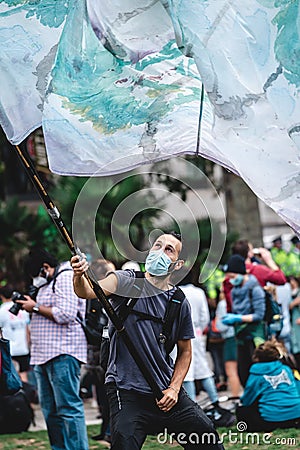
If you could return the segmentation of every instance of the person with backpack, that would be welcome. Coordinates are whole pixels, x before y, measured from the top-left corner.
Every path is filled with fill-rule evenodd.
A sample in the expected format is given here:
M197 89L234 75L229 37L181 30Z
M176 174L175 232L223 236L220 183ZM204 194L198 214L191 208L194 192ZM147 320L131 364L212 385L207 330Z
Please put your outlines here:
M197 404L189 398L182 385L191 361L191 340L194 336L190 308L187 300L170 281L172 272L180 270L183 265L181 236L174 233L165 233L156 239L149 252L145 263L146 273L141 277L132 270L115 271L99 282L106 296L112 297L111 304L119 316L123 318L124 325L139 354L145 362L149 370L163 394L162 399L157 399L122 339L122 335L118 335L112 323L109 328L110 344L110 352L106 378L106 384L110 406L112 442L111 450L140 450L148 434L169 433L186 449L224 449L213 424ZM82 298L92 298L94 293L83 274L88 268L87 260L75 256L70 260L74 271L74 287L76 294ZM178 353L174 364L169 354L176 344ZM176 304L176 314L170 322L171 304L173 312Z
M245 386L249 374L249 370L252 363L252 355L255 348L266 340L266 329L264 321L265 309L266 309L265 300L265 293L263 289L259 284L255 276L246 273L246 268L245 259L239 255L235 254L230 257L228 262L224 269L226 276L233 287L231 291L232 305L232 313L226 313L222 319L223 324L234 326L237 343L237 350L238 372L242 386Z
M79 395L80 387L80 374L81 364L87 362L87 341L81 324L76 320L78 311L83 318L85 314L85 301L75 295L72 282L73 272L68 262L59 264L56 258L43 249L35 249L30 252L25 264L25 271L33 280L33 284L38 287L38 291L35 302L29 295L24 295L26 300L17 300L24 310L32 314L31 321L31 363L34 367L34 371L37 382L39 398L46 424L51 448L55 449L75 450L73 449L88 450L88 442L83 403Z

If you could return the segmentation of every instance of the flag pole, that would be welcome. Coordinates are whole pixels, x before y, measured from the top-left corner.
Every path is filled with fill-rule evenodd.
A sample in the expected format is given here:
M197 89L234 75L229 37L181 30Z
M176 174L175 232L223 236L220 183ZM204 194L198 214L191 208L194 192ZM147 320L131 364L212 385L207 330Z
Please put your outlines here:
M202 119L204 103L204 85L202 81L201 93L200 102L200 107L198 123L197 139L196 152L196 156L199 156L200 147L201 129Z
M85 273L86 278L95 295L101 304L115 328L118 334L123 338L128 350L148 383L155 397L159 400L163 397L163 393L157 383L149 369L140 355L136 350L136 348L126 330L123 322L116 313L102 289L90 268ZM81 256L81 252L79 249L74 243L65 225L58 209L55 205L44 187L40 178L32 162L27 150L21 150L18 145L14 147L31 181L35 187L39 195L45 206L50 217L57 227L62 237L68 246L73 256L76 255Z

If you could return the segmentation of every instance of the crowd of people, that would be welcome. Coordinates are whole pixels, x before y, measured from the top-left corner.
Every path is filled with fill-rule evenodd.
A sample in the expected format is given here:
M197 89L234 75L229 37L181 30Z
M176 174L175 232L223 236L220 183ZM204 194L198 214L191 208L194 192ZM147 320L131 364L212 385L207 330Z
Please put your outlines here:
M71 262L59 263L55 257L42 249L33 249L26 258L24 270L33 287L30 294L14 298L13 287L9 285L0 287L0 325L4 337L10 341L11 356L25 385L31 383L37 387L38 399L46 422L51 449L89 449L84 412L85 397L94 395L102 418L101 430L92 439L109 442L113 450L140 449L148 434L172 433L180 444L179 436L200 436L197 442L186 439L182 445L185 449L222 449L213 415L205 414L197 402L201 390L205 393L219 418L224 411L219 404L219 391L226 390L233 399L232 414L227 417L227 426L232 425L235 417L246 422L249 430L272 430L276 428L300 427L300 242L297 236L292 237L290 251L283 250L281 237L274 239L272 249L255 248L245 239L235 241L226 264L215 271L205 285L200 286L194 272L185 267L185 256L180 235L172 232L160 235L151 246L142 271L137 263L126 263L120 271L109 261L99 260L88 263L85 257L72 256ZM95 293L85 275L90 266L115 312L123 321L135 350L131 351L121 333L111 322L103 309L104 325L101 346L88 344L84 330L77 316L84 317L95 300ZM266 292L280 305L280 312L271 324L266 321ZM134 354L142 356L156 389L156 393ZM173 286L172 277L178 271L185 271L179 286ZM214 443L201 441L200 437L208 433L215 437ZM170 314L172 303L177 305Z

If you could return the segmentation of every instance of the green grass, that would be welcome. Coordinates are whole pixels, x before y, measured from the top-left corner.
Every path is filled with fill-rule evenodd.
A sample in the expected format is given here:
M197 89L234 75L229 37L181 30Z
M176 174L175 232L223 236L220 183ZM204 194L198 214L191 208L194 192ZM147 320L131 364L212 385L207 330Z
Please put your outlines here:
M275 430L272 434L254 433L250 435L239 433L234 425L229 429L222 428L218 429L220 436L224 433L228 433L224 438L224 445L225 449L240 450L276 450L284 449L288 450L300 448L300 430L293 429L281 430ZM14 450L31 448L29 450L51 450L46 431L37 431L35 432L28 432L12 435L0 435L0 450ZM154 437L149 437L143 446L143 450L173 450L181 447L175 443L171 444L169 442L165 444L161 443ZM108 448L95 441L89 439L90 450L104 449ZM99 425L88 426L88 433L89 437L99 433Z

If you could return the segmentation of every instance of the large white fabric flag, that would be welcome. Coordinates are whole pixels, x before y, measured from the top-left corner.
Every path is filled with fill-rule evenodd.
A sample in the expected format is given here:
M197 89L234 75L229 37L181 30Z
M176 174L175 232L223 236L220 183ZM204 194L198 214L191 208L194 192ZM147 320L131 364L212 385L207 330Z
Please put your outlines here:
M87 2L89 14L84 1L74 1L59 43L55 66L52 72L52 79L44 107L43 125L51 170L60 174L93 175L98 169L98 175L105 175L130 169L141 164L183 153L196 153L201 93L201 84L195 62L181 53L176 44L171 20L160 2L146 0L119 2Z
M299 190L300 182L300 100L299 96L300 78L300 61L298 57L300 45L299 1L273 0L249 0L209 1L172 0L168 1L178 44L183 52L193 57L196 62L214 111L214 121L211 132L218 151L203 151L203 155L228 167L243 178L256 194L270 206L289 224L299 232L300 226Z
M55 59L57 46L63 27L68 9L65 0L33 2L8 0L0 0L0 7L0 87L0 121L8 139L14 144L18 144L35 129L41 125L44 99L51 68Z
M245 0L121 0L66 0L30 2L8 0L0 2L1 105L0 116L2 125L12 143L17 143L42 122L51 170L61 174L88 175L105 175L131 169L137 165L184 153L199 153L239 174L259 196L293 227L300 232L299 189L300 106L299 97L300 72L299 53L299 1ZM199 128L201 88L201 79L208 95L204 98L202 120Z

